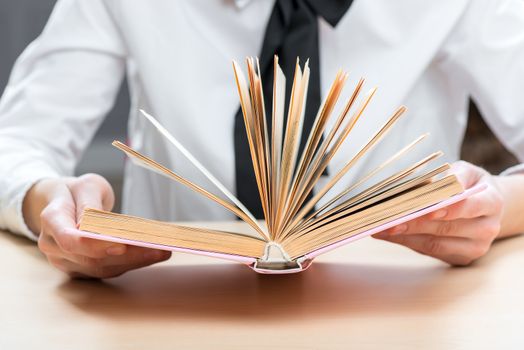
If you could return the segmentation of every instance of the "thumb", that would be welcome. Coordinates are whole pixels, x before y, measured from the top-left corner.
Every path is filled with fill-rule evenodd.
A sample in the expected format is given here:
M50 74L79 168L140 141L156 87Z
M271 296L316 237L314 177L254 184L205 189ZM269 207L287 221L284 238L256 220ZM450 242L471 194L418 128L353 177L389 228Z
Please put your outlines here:
M93 174L86 174L74 179L67 184L74 198L76 209L76 222L78 223L85 208L92 208L110 211L113 207L114 203L114 193L112 188L106 179L99 175Z
M459 181L463 186L466 189L470 188L479 182L479 180L487 173L483 169L473 165L473 164L463 161L457 161L451 165L451 173L455 175Z

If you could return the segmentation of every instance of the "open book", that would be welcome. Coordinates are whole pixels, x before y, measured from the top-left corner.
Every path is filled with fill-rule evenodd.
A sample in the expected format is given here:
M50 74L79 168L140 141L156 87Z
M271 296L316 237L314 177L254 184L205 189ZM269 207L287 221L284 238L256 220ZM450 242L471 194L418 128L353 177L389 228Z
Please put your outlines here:
M168 141L214 184L222 195L216 195L116 140L113 145L127 154L135 163L165 176L191 189L233 213L252 228L251 232L240 233L192 227L91 209L85 209L79 225L81 235L92 238L160 249L187 252L234 260L248 265L258 272L273 273L297 272L307 268L314 257L351 241L374 233L458 201L481 189L475 188L465 191L454 175L448 172L449 164L430 167L430 163L440 156L442 152L435 152L393 174L374 182L371 186L363 186L375 178L387 167L398 161L428 135L422 135L395 152L380 165L352 183L339 193L331 194L333 188L369 150L376 146L406 110L402 105L362 148L339 169L331 169L336 172L322 187L313 189L333 157L344 142L370 102L376 89L372 90L358 102L364 82L361 78L338 116L333 112L348 77L347 73L339 71L325 99L320 107L303 151L299 151L310 70L307 61L302 69L297 59L288 111L285 118L285 93L286 79L275 56L271 121L272 128L268 130L258 59L247 58L247 79L237 63L233 61L233 66L255 175L265 220L258 222L245 206L152 116L142 111L144 115Z

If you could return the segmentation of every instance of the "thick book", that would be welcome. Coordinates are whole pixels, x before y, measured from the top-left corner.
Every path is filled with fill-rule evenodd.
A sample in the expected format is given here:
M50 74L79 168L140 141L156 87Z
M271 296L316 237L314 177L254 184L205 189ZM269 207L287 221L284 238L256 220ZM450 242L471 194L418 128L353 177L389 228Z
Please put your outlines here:
M360 80L338 114L333 113L349 75L342 70L338 72L325 100L321 104L306 142L301 151L300 145L310 70L307 61L302 68L297 58L287 114L285 110L286 79L275 55L272 106L271 114L266 117L262 84L258 59L246 58L247 77L237 63L233 61L233 68L264 220L260 221L164 127L151 115L142 111L143 116L216 187L220 196L185 178L121 142L116 141L112 144L125 153L135 163L169 178L191 189L233 213L251 228L245 232L231 232L158 221L87 208L83 213L77 230L71 233L96 239L152 248L205 255L241 262L262 273L291 273L306 270L316 256L360 238L373 234L459 201L483 189L479 186L465 190L446 164L431 166L434 161L442 155L441 151L434 152L394 173L380 177L386 168L397 163L427 137L427 133L409 142L363 176L353 181L339 193L332 193L335 186L367 152L376 147L407 109L403 106L397 109L381 128L369 137L369 141L339 169L329 169L335 172L324 185L319 186L319 179L362 115L375 93L375 88L360 98L365 79ZM271 118L271 128L268 127L267 117Z

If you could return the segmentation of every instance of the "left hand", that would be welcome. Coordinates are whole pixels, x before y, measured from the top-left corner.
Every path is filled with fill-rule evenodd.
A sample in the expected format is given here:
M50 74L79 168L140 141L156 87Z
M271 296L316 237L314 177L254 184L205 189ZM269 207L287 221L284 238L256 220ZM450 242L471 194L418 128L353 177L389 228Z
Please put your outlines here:
M453 265L468 265L488 252L494 239L500 234L504 203L502 193L494 177L486 171L467 162L460 161L452 164L452 169L465 189L469 188L478 183L485 183L489 186L485 190L459 202L401 225L396 226L374 235L374 238L380 239L403 245L420 253L434 257Z

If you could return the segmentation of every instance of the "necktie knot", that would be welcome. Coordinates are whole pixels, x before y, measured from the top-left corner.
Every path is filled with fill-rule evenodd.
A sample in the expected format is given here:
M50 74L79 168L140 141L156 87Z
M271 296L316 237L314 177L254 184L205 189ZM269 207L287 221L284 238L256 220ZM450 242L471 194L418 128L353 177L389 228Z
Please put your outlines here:
M309 13L316 17L321 17L332 26L336 26L352 4L353 0L277 0L276 6L280 8L282 19L286 26L290 25L292 16L294 12L303 10L311 12Z

